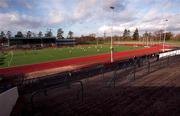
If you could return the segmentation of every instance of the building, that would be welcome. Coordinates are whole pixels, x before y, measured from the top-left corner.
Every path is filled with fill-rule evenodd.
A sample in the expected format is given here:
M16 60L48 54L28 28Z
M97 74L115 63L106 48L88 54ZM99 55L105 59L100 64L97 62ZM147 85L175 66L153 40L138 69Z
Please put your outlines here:
M75 39L56 39L56 37L33 37L29 38L21 37L13 37L9 39L9 45L12 46L31 46L29 47L38 46L42 46L47 47L57 45L58 47L63 46L72 45L76 45L77 43Z
M70 46L78 44L77 43L75 39L58 39L56 40L56 44L59 48L59 46L66 46L69 45L67 46L71 45Z
M56 38L54 37L40 37L42 38L38 37L27 38L21 37L23 38L12 37L14 38L10 38L9 41L9 45L11 46L15 45L19 46L26 45L42 45L51 46L52 44L56 44Z

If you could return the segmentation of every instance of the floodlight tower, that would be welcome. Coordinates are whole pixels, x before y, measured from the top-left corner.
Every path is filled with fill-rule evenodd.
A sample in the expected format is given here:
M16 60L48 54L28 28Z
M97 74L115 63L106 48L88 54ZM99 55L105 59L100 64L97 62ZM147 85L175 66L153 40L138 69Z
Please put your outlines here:
M161 45L162 43L162 31L163 33L162 29L163 31L162 26L162 19L160 22L160 28L159 26L160 29L159 30L160 34L159 32L160 35L158 44Z
M140 35L139 38L138 43L141 44L141 40L140 37L141 39ZM140 25L139 27L139 36L140 34Z
M164 31L165 30L164 34L163 47L163 53L165 50L165 43L166 33L166 29L167 23L166 23L168 20L167 19L163 21L165 21L165 26L164 29L165 27Z
M104 30L103 36L104 42L106 37L106 32Z
M114 60L113 59L113 21L112 19L111 32L111 44L110 48L111 52L111 64ZM110 9L112 10L112 17L114 17L114 11L115 7L111 6L110 5Z

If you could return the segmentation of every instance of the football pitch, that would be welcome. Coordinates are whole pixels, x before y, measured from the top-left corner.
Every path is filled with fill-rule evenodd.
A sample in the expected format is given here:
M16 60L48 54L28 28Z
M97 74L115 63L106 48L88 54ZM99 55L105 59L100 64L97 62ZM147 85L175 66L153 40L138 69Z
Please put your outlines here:
M78 46L72 47L54 48L49 48L37 50L21 50L11 51L3 53L1 51L0 56L0 68L11 67L23 65L41 63L45 62L56 61L61 60L74 58L85 57L90 56L103 54L110 53L110 46L108 45L101 45L97 46L93 45L88 45L90 46ZM114 52L128 51L129 50L141 49L142 47L124 46L114 46Z

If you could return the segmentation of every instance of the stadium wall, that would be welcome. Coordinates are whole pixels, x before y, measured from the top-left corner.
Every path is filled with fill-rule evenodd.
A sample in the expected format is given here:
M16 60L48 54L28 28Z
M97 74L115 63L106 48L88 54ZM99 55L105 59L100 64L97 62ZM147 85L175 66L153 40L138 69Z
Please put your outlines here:
M15 105L19 95L18 96L18 92L17 87L15 87L11 89L4 92L0 94L0 116L10 116L12 110Z

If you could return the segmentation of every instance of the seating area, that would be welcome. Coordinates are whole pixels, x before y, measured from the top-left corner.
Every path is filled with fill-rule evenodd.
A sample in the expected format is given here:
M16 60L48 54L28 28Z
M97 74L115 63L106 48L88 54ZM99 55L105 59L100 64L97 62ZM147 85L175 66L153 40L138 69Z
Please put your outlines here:
M77 43L75 39L57 39L56 42L56 44L58 47L68 45L72 46L77 44Z

